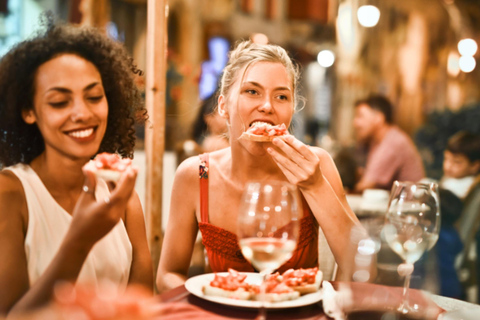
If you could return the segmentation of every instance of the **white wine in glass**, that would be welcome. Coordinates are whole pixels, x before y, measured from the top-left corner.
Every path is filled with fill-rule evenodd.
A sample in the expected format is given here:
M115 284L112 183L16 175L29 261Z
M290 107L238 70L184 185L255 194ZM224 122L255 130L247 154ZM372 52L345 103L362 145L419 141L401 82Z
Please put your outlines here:
M243 256L262 274L264 281L266 276L276 270L284 263L290 259L296 247L299 231L299 215L302 211L297 188L289 183L280 181L268 181L264 182L250 182L246 184L238 214L237 227L237 235ZM261 307L258 319L265 319L266 315L264 298L265 288L263 282L261 288Z
M435 244L438 239L440 227L440 217L438 187L435 183L426 184L395 181L392 190L389 202L384 230L385 239L391 249L401 257L404 261L404 269L406 274L403 291L402 303L397 310L404 314L417 312L418 310L409 306L408 299L408 290L414 263L419 260L426 250L430 250Z

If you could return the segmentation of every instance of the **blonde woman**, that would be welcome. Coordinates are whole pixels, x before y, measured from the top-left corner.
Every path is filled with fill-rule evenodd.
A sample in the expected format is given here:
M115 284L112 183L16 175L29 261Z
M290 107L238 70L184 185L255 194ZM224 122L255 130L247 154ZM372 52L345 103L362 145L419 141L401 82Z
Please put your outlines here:
M271 142L257 142L239 138L254 122L264 122L273 125L284 124L290 126L298 98L296 92L299 73L284 49L276 45L258 44L244 40L230 54L228 63L223 74L218 101L218 111L229 127L230 147L207 154L185 160L177 170L172 192L171 209L158 270L157 284L160 291L175 287L185 282L197 233L200 229L212 271L218 272L233 268L239 271L254 271L253 267L242 257L235 234L238 208L245 183L250 180L283 180L298 186L304 200L304 209L297 248L292 258L281 267L279 272L290 268L305 268L318 266L318 226L322 228L341 272L346 268L350 258L344 254L349 244L351 228L360 223L347 204L339 174L329 154L320 148L307 146L291 135L276 138Z

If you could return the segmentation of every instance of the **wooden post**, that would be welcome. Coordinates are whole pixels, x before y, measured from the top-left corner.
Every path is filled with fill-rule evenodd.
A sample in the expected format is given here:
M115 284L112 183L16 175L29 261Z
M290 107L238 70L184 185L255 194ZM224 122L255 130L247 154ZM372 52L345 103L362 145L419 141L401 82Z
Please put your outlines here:
M162 228L162 191L163 169L163 159L165 144L165 106L167 42L167 0L147 0L147 32L146 55L146 105L149 115L149 120L146 124L145 150L146 154L146 193L145 206L149 244L155 273L158 265L163 237Z

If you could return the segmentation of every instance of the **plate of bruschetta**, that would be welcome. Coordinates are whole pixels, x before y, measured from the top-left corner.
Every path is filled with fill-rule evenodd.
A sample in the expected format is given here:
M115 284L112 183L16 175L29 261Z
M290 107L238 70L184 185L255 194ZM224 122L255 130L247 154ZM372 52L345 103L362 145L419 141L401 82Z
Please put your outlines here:
M254 308L260 308L262 298L261 293L262 275L258 273L239 272L230 268L228 272L212 273L200 275L188 279L185 284L186 289L192 294L203 299L218 303L237 307ZM310 268L308 269L289 269L282 274L276 273L267 276L265 283L265 307L271 309L278 309L298 307L312 304L321 301L323 296L321 286L323 276L321 271L316 268Z

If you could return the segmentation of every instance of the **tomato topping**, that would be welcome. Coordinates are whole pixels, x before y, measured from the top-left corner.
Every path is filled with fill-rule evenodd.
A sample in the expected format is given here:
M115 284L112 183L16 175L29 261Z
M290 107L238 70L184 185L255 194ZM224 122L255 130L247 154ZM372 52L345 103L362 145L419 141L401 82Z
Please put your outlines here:
M283 281L286 285L294 287L295 286L300 286L308 284L312 284L315 283L317 272L318 274L318 267L313 268L305 269L290 269L284 272L282 276Z
M260 123L248 128L247 133L256 135L265 136L276 136L283 135L287 134L287 129L285 125L283 123L279 125L273 126L266 123Z
M228 269L229 274L225 276L221 276L216 273L214 279L209 283L213 287L217 287L229 291L235 291L241 288L247 291L252 290L252 285L244 282L246 275L240 273L233 269Z
M95 167L98 169L108 169L118 171L125 171L127 167L131 165L132 162L131 159L125 158L126 159L121 159L117 154L113 154L104 152L97 155L94 160Z

